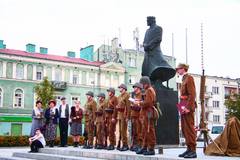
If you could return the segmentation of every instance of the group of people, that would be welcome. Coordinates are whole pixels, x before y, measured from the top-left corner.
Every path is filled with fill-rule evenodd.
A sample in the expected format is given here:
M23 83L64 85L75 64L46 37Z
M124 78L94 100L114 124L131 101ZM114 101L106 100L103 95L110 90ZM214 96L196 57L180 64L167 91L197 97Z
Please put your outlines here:
M94 148L101 149L114 150L116 148L121 151L131 150L136 152L136 154L151 155L155 154L154 148L156 143L155 128L155 122L158 116L158 113L155 107L156 105L156 93L152 86L149 77L143 76L140 80L140 82L133 85L133 92L128 92L126 84L121 84L118 88L120 92L118 98L115 94L115 89L111 88L107 89L107 96L103 93L99 93L97 103L94 99L94 93L90 91L86 92L87 101L84 107L81 108L80 101L75 101L75 105L70 108L66 101L65 97L61 98L62 103L57 109L56 105L56 101L54 100L49 101L48 106L49 105L45 112L43 112L41 101L37 101L32 114L33 119L32 123L31 136L35 137L29 140L33 144L35 144L32 139L36 139L36 135L40 131L40 127L44 129L44 135L50 147L53 147L56 136L57 125L59 122L60 136L60 147L67 147L68 129L69 123L71 127L70 133L73 137L73 146L78 148L80 136L82 135L82 119L85 119L84 135L85 141L83 148L88 149ZM187 104L183 110L183 114L181 114L181 125L184 137L186 138L187 149L184 153L180 154L179 157L190 158L196 158L196 134L194 126L195 96L196 98L194 79L187 73L189 65L181 64L175 69L179 74L183 76L183 80L181 88L181 93L180 100L187 100ZM41 147L46 144L41 139L42 145L36 145ZM128 130L128 125L129 121L131 125L131 130ZM116 132L117 123L119 129L118 134ZM116 135L118 136L118 144L116 141ZM132 139L129 141L128 137Z
M31 136L34 137L37 133L42 131L49 147L53 147L56 137L57 126L59 122L60 138L60 147L67 147L68 127L70 123L70 133L73 138L73 146L78 148L80 136L82 135L82 119L85 119L84 135L85 141L83 148L88 149L94 148L101 149L114 150L116 148L121 151L125 151L129 150L134 151L138 154L151 155L155 155L154 148L156 141L154 123L156 119L156 111L154 108L156 101L156 94L151 85L150 79L147 77L142 77L139 84L138 82L133 85L133 92L129 93L125 84L121 84L118 88L121 94L117 97L115 94L115 89L111 88L107 89L108 96L103 93L97 94L98 101L94 101L94 93L89 90L86 94L87 101L84 107L81 107L79 100L75 101L75 105L70 108L66 102L66 98L62 97L60 106L56 107L56 100L49 100L48 107L45 111L42 108L42 101L37 101L32 114L32 123ZM118 137L118 143L116 143L116 129L117 123L119 128ZM131 130L128 130L128 124L131 123ZM130 134L131 140L127 139Z

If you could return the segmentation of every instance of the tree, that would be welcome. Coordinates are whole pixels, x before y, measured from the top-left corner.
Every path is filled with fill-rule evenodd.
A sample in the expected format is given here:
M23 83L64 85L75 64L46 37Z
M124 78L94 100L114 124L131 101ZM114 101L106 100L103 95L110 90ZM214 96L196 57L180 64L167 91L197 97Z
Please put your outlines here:
M227 113L227 119L228 119L233 116L236 116L239 120L240 118L240 94L237 94L229 96L229 98L225 101L225 105L226 105L228 110Z
M35 87L35 92L37 95L37 99L42 101L43 108L46 108L49 101L50 100L54 98L53 96L54 94L54 88L52 84L50 83L52 82L49 82L47 77L44 77L43 81Z

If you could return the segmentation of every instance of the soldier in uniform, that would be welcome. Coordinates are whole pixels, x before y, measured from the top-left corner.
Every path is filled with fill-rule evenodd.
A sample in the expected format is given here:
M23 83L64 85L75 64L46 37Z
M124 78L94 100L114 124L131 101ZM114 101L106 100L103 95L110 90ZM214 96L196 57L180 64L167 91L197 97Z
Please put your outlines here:
M141 136L142 130L140 119L140 114L141 106L136 105L132 102L131 101L131 106L130 115L129 115L132 125L132 133L128 133L132 135L132 139L131 146L130 150L133 151L137 151L140 147L142 145L142 141ZM142 91L143 87L142 84L137 82L133 86L134 91L132 92L131 97L132 99L133 97L134 101L142 101Z
M103 149L104 147L105 131L105 126L104 122L105 116L105 108L107 108L107 104L105 100L105 94L103 93L99 93L97 97L98 97L98 104L96 112L96 123L95 121L96 125L96 144L95 148L98 149Z
M196 93L195 89L195 85L193 77L187 73L189 66L186 64L182 64L180 63L176 69L178 74L182 76L183 76L182 81L182 83L180 93L180 98L181 102L183 100L187 101L187 105L183 108L182 106L183 112L181 115L181 122L182 132L184 136L186 141L187 149L184 153L180 154L179 157L190 158L195 158L197 157L196 150L196 133L194 127L194 114L196 105L195 104Z
M109 99L108 97L107 108L105 110L106 120L105 118L107 129L107 135L109 138L110 144L107 148L107 150L113 150L115 149L116 141L116 137L115 133L116 127L116 122L117 114L116 107L118 104L118 100L116 96L115 95L115 90L114 88L110 88L106 91L108 92Z
M140 79L140 83L143 85L144 91L145 89L144 97L143 101L135 101L134 104L135 105L141 106L142 110L143 120L143 130L145 131L143 136L144 140L142 146L143 147L136 152L137 154L150 155L155 155L154 146L155 148L156 140L155 129L154 125L155 120L154 115L154 107L156 100L156 94L154 89L152 88L151 83L149 77L145 76L144 76Z
M119 140L118 144L117 149L121 151L126 151L130 148L128 147L127 130L127 118L130 107L130 103L129 98L130 96L128 92L127 91L127 86L125 84L121 84L118 88L119 88L121 94L118 97L118 104L116 110L117 108L117 118L119 126ZM121 144L122 141L122 148L120 148Z
M90 91L89 90L86 94L87 98L87 101L85 105L85 126L87 134L88 142L88 144L85 144L83 148L88 149L94 148L93 147L94 131L94 122L96 118L96 108L97 104L95 100L93 99L94 95L94 93Z

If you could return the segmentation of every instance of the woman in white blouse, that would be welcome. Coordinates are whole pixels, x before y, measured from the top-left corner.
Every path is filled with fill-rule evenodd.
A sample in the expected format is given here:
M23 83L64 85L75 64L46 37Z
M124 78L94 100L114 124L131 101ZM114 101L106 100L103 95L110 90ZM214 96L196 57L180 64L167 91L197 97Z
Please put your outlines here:
M36 152L34 153L38 152L39 148L43 148L46 144L45 138L44 137L39 128L37 128L35 132L35 135L34 136L29 138L29 142L31 150L31 151L28 152Z

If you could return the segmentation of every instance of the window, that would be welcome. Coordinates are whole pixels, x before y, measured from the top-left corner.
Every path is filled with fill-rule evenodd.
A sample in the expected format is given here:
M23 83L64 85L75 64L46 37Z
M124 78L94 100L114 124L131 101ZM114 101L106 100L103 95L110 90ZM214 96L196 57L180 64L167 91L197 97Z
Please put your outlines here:
M113 77L113 85L114 87L118 87L119 85L119 77L116 72L115 75Z
M56 103L57 108L61 103L61 99L62 95L56 95L55 97Z
M24 104L24 99L23 90L21 89L16 89L14 95L14 107L17 108L23 108Z
M215 108L219 108L219 103L221 102L217 101L213 101L213 107Z
M23 79L24 77L24 66L25 65L21 64L18 63L16 67L16 78L19 79Z
M33 66L30 64L28 64L27 69L27 78L28 80L32 80L33 78Z
M61 81L62 75L62 70L60 68L56 68L55 73L55 81Z
M71 106L74 106L75 105L75 101L78 100L80 100L80 97L78 96L72 96L71 99Z
M36 77L37 80L42 80L43 78L43 67L41 66L37 66Z
M12 78L13 72L13 66L12 62L8 62L7 64L6 73L6 77L8 78Z
M73 84L78 84L79 82L79 76L77 71L74 71L73 74Z
M220 123L220 115L213 115L213 122L216 123Z
M48 78L48 80L50 80L51 82L52 78L52 68L51 67L47 67L46 71L47 73L46 74Z
M130 57L129 56L129 60L128 65L131 67L136 67L136 58Z
M83 71L82 74L82 84L86 84L86 71Z
M88 82L89 84L94 86L95 84L95 73L94 72L90 72L89 75L89 81Z
M0 107L2 107L3 99L3 92L1 88L0 89Z
M105 86L109 87L111 85L110 82L111 76L108 72L105 76Z
M3 64L0 60L0 77L4 76L2 75L3 73Z
M212 87L212 93L215 94L219 94L219 87Z
M129 84L135 84L136 82L136 76L134 75L129 75Z

